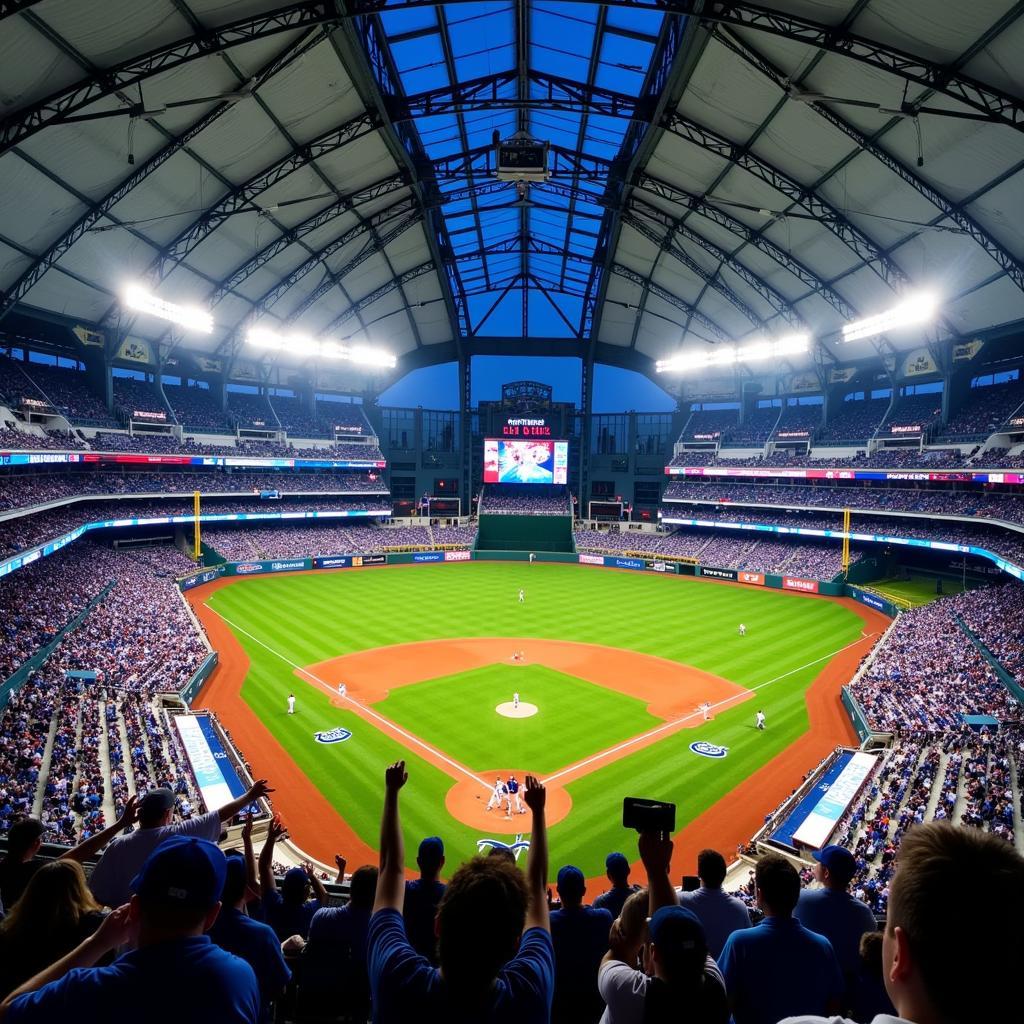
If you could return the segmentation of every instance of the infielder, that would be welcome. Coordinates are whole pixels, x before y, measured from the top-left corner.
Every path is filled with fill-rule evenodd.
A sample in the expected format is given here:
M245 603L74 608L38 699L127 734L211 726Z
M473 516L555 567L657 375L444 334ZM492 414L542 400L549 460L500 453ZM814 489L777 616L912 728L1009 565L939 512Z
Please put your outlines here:
M491 796L486 807L487 812L491 810L495 807L501 807L503 801L507 795L507 787L500 777L495 782Z
M511 815L512 805L514 799L516 813L522 814L526 814L526 809L523 805L519 793L520 787L518 781L511 774L507 783L507 788L510 795L509 802L509 812Z
M525 603L525 596L524 591L521 587L518 592L518 603Z
M295 705L296 699L294 694L289 694L287 699L288 709L288 714L295 714Z
M709 720L710 714L710 704L706 702L699 707L703 715L703 719L705 722Z
M756 714L756 728L763 731L765 728L765 716L762 710L758 710Z
M738 628L738 634L741 636L745 636L747 631L745 624L741 623Z
M341 698L345 699L347 692L347 688L345 683L339 683L338 688L338 693Z
M518 709L520 701L520 696L518 692L513 693L513 706L514 710Z

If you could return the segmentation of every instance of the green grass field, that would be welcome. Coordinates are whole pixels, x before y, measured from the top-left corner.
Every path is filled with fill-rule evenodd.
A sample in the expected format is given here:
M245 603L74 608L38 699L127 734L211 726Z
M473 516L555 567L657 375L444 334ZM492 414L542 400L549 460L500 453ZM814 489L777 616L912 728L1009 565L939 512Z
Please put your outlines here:
M756 699L720 713L712 722L684 730L569 784L572 814L551 829L552 862L578 864L589 877L603 874L603 857L613 848L632 854L635 842L621 827L621 797L637 795L676 801L681 828L807 730L804 690L834 653L861 638L862 619L838 604L760 588L727 587L696 579L593 569L566 564L472 563L244 579L211 595L210 606L227 620L252 662L241 693L313 782L369 845L376 846L384 765L404 756L411 774L402 809L410 865L422 835L442 834L454 859L471 854L481 833L449 817L443 800L451 778L351 712L332 706L326 694L299 681L292 670L355 651L429 639L490 636L547 638L609 645L676 660L761 691ZM497 667L395 689L376 709L469 765L534 767L538 773L569 764L628 735L643 733L655 722L640 701L534 666L530 687L544 693L542 716L512 721L494 714L495 696L507 700L513 690ZM340 725L353 730L352 740L332 745L316 744L312 733ZM698 738L730 748L727 758L711 761L687 749ZM764 733L752 728L756 705L765 709L769 727ZM294 690L299 700L299 714L285 714L285 697ZM519 586L526 590L526 604L516 603ZM747 624L748 636L737 636L737 623ZM461 699L479 689L480 700Z
M923 606L942 597L960 594L981 584L968 580L965 588L960 580L943 578L943 594L936 593L936 581L934 577L924 576L912 576L910 580L902 580L892 579L870 584L870 589L888 597L908 602L911 607Z

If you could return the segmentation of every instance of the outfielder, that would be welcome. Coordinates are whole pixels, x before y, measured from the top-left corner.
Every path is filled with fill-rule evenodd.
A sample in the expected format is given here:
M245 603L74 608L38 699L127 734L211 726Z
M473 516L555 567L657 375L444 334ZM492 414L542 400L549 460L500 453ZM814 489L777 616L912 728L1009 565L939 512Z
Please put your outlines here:
M756 714L756 728L763 731L765 728L765 716L762 710L758 710Z
M513 706L514 710L518 709L520 702L520 696L518 692L513 693Z
M288 709L288 714L295 714L295 705L296 699L294 694L289 694L287 699Z
M496 807L500 808L504 799L507 795L507 787L500 777L495 782L491 796L485 809L489 811Z
M518 603L525 603L525 596L524 591L521 587L518 592Z
M738 634L741 636L745 636L747 631L745 624L741 623L738 628Z

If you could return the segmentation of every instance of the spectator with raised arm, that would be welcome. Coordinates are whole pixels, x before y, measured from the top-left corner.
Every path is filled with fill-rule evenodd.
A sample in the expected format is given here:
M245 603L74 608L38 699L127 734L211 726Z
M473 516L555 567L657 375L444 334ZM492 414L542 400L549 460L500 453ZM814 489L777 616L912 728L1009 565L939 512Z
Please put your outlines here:
M546 892L548 860L545 812L546 789L532 776L526 776L525 801L532 814L531 840L525 877L516 866L498 858L476 856L453 874L437 914L439 969L415 951L407 940L402 915L405 894L404 847L399 819L399 792L408 780L403 760L386 769L380 847L380 868L369 938L369 967L375 1024L413 1020L484 1021L508 1024L549 1020L554 983L554 960Z
M274 875L273 857L276 841L287 837L287 831L279 817L275 816L270 823L265 841L259 857L259 878L266 922L273 928L280 941L284 942L296 935L305 940L308 935L312 918L328 901L326 891L310 865L290 868L285 874L279 892ZM311 883L316 893L315 899L307 899Z
M708 954L702 926L694 914L678 905L678 898L669 877L673 843L666 833L643 832L639 838L639 851L650 883L645 897L640 892L628 898L609 935L609 949L601 964L597 986L606 1006L601 1024L652 1024L685 1019L693 1024L726 1024L729 1014L724 982L715 962ZM643 970L636 969L642 952Z
M264 779L255 782L246 793L217 810L174 824L172 820L175 801L173 792L166 788L150 790L138 803L138 828L129 834L113 839L105 849L90 878L90 887L98 902L112 908L120 907L129 900L131 881L149 856L164 840L173 835L190 836L215 842L220 838L223 825L245 808L272 792Z

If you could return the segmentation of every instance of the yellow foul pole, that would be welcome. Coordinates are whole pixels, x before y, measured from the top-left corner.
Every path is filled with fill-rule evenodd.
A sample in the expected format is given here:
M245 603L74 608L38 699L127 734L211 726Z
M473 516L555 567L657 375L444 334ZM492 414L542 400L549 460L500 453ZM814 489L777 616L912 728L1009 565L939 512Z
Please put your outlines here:
M200 515L200 493L198 490L194 492L194 559L198 562L201 558L201 538Z
M850 562L850 547L849 538L851 519L851 512L849 508L843 509L843 529L844 535L842 543L842 571L844 578L847 576Z

